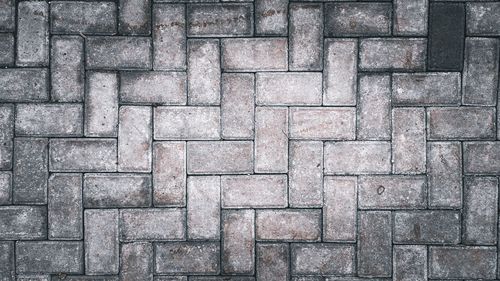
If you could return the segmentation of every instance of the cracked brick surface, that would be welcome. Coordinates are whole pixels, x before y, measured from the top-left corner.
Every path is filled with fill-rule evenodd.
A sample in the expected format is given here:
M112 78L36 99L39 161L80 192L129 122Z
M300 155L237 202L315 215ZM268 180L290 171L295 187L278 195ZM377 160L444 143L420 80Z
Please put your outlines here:
M485 0L320 0L167 0L37 1L0 0L0 281L347 281L500 280L499 221L500 132L499 127L500 1Z

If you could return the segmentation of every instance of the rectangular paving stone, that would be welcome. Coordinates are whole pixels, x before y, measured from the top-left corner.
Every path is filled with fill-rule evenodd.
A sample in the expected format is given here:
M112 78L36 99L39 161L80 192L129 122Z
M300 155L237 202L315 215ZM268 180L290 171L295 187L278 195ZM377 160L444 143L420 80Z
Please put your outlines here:
M240 176L221 176L221 197L222 208L283 208L287 206L287 175L242 175Z
M255 210L224 210L222 213L221 229L222 233L222 256L221 254L222 272L225 274L254 274L255 248Z
M101 139L89 138L83 139L68 138L64 139L50 139L49 163L50 171L55 172L111 172L117 170L117 143L116 139Z
M47 2L43 1L25 1L18 4L17 20L16 65L21 66L45 66L49 64L49 29L48 25L49 17L49 6Z
M0 102L37 102L46 101L49 99L48 84L48 72L46 68L12 68L8 69L0 69Z
M360 39L359 54L359 69L367 71L421 71L425 69L426 45L427 44L426 39L418 38L369 38L367 39Z
M155 276L154 280L157 281L186 281L188 280L187 278L189 277L185 276L166 276ZM195 276L194 278L196 278ZM202 276L201 278L203 278Z
M152 56L151 52L152 46L151 38L147 37L106 36L97 36L93 37L87 37L86 42L86 53L85 60L87 69L150 69L152 65Z
M184 106L168 107L154 107L154 140L214 140L220 138L220 107L204 107Z
M460 142L429 142L427 145L427 171L429 208L460 208L462 203L462 152Z
M44 206L0 206L0 239L5 240L32 240L47 239L47 208Z
M184 273L195 274L215 274L219 273L220 263L220 244L217 242L174 242L170 243L155 243L154 247L155 255L155 273L180 274Z
M222 70L229 72L243 72L266 71L286 71L288 67L288 42L286 38L231 38L227 39L222 39L221 43L222 61Z
M496 105L498 86L499 55L499 43L498 39L492 38L467 38L465 41L465 53L463 83L463 103L474 105Z
M74 240L82 239L83 235L83 215L82 192L82 176L79 174L63 174L53 173L48 180L48 235L49 239L57 240L61 239Z
M404 244L458 244L461 240L461 215L459 211L445 210L424 210L420 211L398 211L394 212L394 242Z
M16 269L17 273L57 273L61 272L70 273L83 273L83 242L71 241L32 241L28 242L16 242Z
M427 280L428 275L427 270L427 250L426 246L420 245L400 245L394 246L393 259L393 276L394 280Z
M423 36L427 36L428 6L428 0L396 0L393 7L394 19L393 31L394 35L402 35Z
M125 103L152 104L186 105L187 100L187 78L184 72L143 71L127 71L120 73L120 101Z
M203 142L187 142L187 170L188 174L245 174L253 172L253 141L205 141Z
M85 69L84 71L84 38L77 36L52 36L51 41L51 98L53 101L66 102L79 102L83 101L84 97Z
M66 275L64 280L73 281L117 281L119 280L118 276L99 276L91 275L87 276L83 275ZM53 276L51 280L54 281L58 281L59 277L55 276ZM27 279L29 280L22 280L25 281L40 281L38 280L31 280ZM44 280L39 280L42 281L46 281Z
M325 142L324 153L324 174L383 174L391 172L390 153L390 142L372 141L368 142L356 141L346 141L342 142Z
M73 104L68 103L64 104L20 104L16 105L16 111L15 134L21 136L63 136L67 137L72 136L81 136L83 133L83 108L81 104Z
M14 138L13 179L13 204L47 204L47 180L49 176L48 169L48 159L49 143L46 138Z
M281 35L285 36L288 32L288 0L254 0L255 10L255 33L258 35Z
M390 140L391 136L391 99L390 76L381 74L383 75L360 75L358 78L359 87L358 94L357 115L356 133L358 140Z
M315 72L288 72L266 73L256 73L256 105L320 105L322 97L322 74Z
M188 278L190 278L190 281L255 281L255 278L253 277L248 277L228 276L192 276Z
M454 278L459 279L494 279L496 275L496 265L497 253L496 247L447 247L431 246L429 249L429 278L436 278L450 279Z
M151 107L141 106L122 106L119 110L118 148L118 172L151 172L152 152L152 124L153 120Z
M429 140L440 140L444 139L453 140L482 139L488 139L495 138L495 124L496 120L495 115L495 108L491 107L462 107L458 108L427 108L427 122L428 126L427 131Z
M268 240L288 242L307 241L315 242L321 240L321 211L318 209L285 209L283 210L257 210L255 222L256 226L256 239L260 241Z
M319 141L291 141L289 144L289 173L288 190L289 194L288 198L290 207L322 207L323 189L323 143Z
M289 271L289 248L288 244L284 243L269 244L265 243L256 243L256 276L258 280L267 280L271 281L284 280L290 280Z
M187 21L187 36L208 37L248 36L253 36L253 5L246 3L236 3L232 4L225 3L221 4L191 4L187 6L186 23Z
M470 178L465 178L464 191L463 228L463 238L462 243L467 244L494 245L497 243L498 215L498 179L492 177Z
M393 172L400 174L420 174L426 172L426 150L425 109L421 108L394 108L392 111L392 152Z
M152 29L153 43L153 69L158 70L186 70L186 38L185 34L186 30L185 13L185 6L177 4L154 4L152 10L152 19L153 25Z
M2 241L0 244L0 278L7 281L11 280L15 280L15 263L14 242L12 241Z
M221 184L220 176L189 176L187 184L187 234L189 239L205 239L220 240L221 194L220 188Z
M357 264L358 276L373 277L390 277L392 270L392 235L391 231L393 223L392 222L391 212L385 211L363 211L358 213L358 225L359 229L357 249Z
M289 69L293 71L308 70L321 70L323 66L323 5L314 3L291 3L289 7L290 12L289 17L290 24L289 29L289 45L290 50L289 65Z
M106 208L139 207L147 207L151 206L151 199L152 187L151 176L146 174L116 173L87 173L84 175L83 188L83 203L85 208Z
M425 176L386 175L388 176L360 176L358 185L359 191L359 203L358 207L361 209L414 209L425 208L427 205L427 196L426 192L427 186Z
M463 142L463 154L464 152L463 164L464 174L487 174L491 175L500 174L500 142Z
M268 107L257 107L255 110L255 148L254 152L255 162L255 172L272 173L285 173L288 169L288 130L289 126L288 119L288 108Z
M153 280L153 266L154 268L153 259L154 254L153 250L153 246L151 243L143 242L135 242L133 243L125 243L121 245L120 254L120 264L122 265L120 269L120 280Z
M102 1L98 2L90 2L80 1L76 2L60 1L50 2L50 19L51 33L56 34L107 34L111 35L117 33L117 5L113 2Z
M0 171L0 205L7 205L11 204L12 198L12 172L8 171Z
M500 20L498 17L498 13L500 13L500 3L493 2L491 3L466 3L466 17L467 21L466 25L467 31L467 35L494 36L498 36L500 33Z
M358 194L357 187L357 177L334 177L328 176L324 178L323 205L323 242L355 242L356 238L356 223Z
M356 122L356 115L355 108L351 107L319 108L297 107L290 107L290 138L293 139L330 140L355 140Z
M291 275L321 275L350 276L355 274L355 249L354 245L347 244L343 245L339 244L321 243L295 243L291 245Z
M224 139L238 139L253 138L254 134L254 104L255 78L253 74L226 73L222 74L221 96L221 134Z
M461 76L459 72L439 72L425 73L421 72L419 73L394 73L392 76L392 102L397 105L425 106L446 105L459 105L461 98L460 94L461 86Z
M187 41L187 66L188 88L188 104L193 105L219 105L220 101L221 89L220 85L221 81L221 65L220 44L218 39L191 39Z
M118 77L116 73L100 72L86 71L86 80L85 110L84 126L85 136L90 137L116 137L118 133L118 104L119 100L118 93Z
M158 209L153 208L149 209L120 209L120 227L121 225L120 240L123 241L148 240L184 240L186 235L185 233L186 215L185 209L177 208L166 208Z
M149 35L151 32L151 4L152 0L120 0L119 3L118 26L118 33L125 35Z
M53 280L49 274L23 274L18 276L16 280L19 281L49 281ZM55 277L53 278L57 278L59 277Z
M0 34L0 66L13 66L15 58L15 41L14 34L12 33L4 33Z
M336 39L326 38L324 41L324 58L323 81L324 88L323 95L323 105L356 105L357 79L358 39Z
M327 3L325 6L326 13L325 30L325 36L329 37L354 36L377 36L390 35L391 31L392 11L392 6L388 3Z
M118 210L114 209L99 210L91 209L87 209L84 214L85 222L85 238L84 242L85 250L85 272L90 275L103 274L117 274L119 267L119 221Z
M429 4L429 17L428 66L429 70L436 70L461 71L463 67L463 54L465 22L465 7L464 3L454 3L434 2Z
M185 142L153 142L153 165L152 169L153 179L153 203L155 207L168 206L184 206L186 203L186 146Z
M0 134L0 143L3 145L0 145L0 170L8 170L12 169L12 161L14 145L13 141L14 133L14 116L15 112L13 104L0 104L0 130L3 134Z
M0 5L1 9L0 10L0 30L5 31L14 31L15 25L15 18L16 8L15 1L10 0L12 1L3 1Z

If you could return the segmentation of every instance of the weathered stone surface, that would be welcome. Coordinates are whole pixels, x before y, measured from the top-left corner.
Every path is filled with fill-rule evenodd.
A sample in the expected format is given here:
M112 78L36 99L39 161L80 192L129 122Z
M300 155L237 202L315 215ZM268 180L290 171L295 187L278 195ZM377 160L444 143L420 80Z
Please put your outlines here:
M500 174L500 142L465 142L463 145L463 151L464 155L463 157L464 173L467 174L492 174L490 175Z
M156 254L155 261L155 269L156 273L180 274L184 273L197 274L215 274L219 273L220 263L220 244L215 242L174 242L172 243L155 243L155 250Z
M356 124L355 117L355 109L351 107L319 108L295 107L290 107L290 138L293 139L330 140L355 140L355 135Z
M49 6L47 2L43 1L23 1L18 4L17 21L17 40L16 65L21 66L46 66L49 62L49 29L48 25L49 17Z
M398 105L424 106L429 105L456 105L460 104L461 77L459 72L434 72L432 73L394 73L392 77L392 102Z
M240 38L234 39L224 39L221 41L222 57L222 70L230 72L232 71L237 72L270 71L286 71L288 67L288 41L284 38Z
M155 207L168 206L184 206L186 201L186 147L185 142L153 142L153 166L152 170L154 191L153 189L153 203Z
M240 176L222 176L221 181L221 192L222 208L282 208L287 206L287 179L286 175L244 175Z
M359 208L364 209L401 209L424 208L427 206L426 190L426 180L425 176L407 176L389 175L387 176L363 176L359 177L359 182L358 186L359 190Z
M428 0L395 0L394 3L393 14L394 12L394 20L393 33L396 35L407 35L426 36L428 24L427 25L428 15ZM403 280L407 277L402 277Z
M1 171L0 174L0 205L8 205L11 203L12 199L12 173L9 171Z
M424 70L425 66L426 40L418 38L372 38L368 39L360 39L359 54L359 67L361 70L372 71L380 71L384 70L395 71L404 71L413 70L415 71Z
M360 75L358 79L359 87L357 110L357 127L356 132L358 140L389 140L391 136L391 100L390 77L387 75Z
M324 40L324 47L325 51L324 58L323 83L324 87L323 96L323 105L356 105L357 77L357 64L358 48L357 39L332 39L328 38Z
M374 277L390 277L392 270L392 235L391 231L392 225L392 221L391 212L381 211L367 211L365 212L360 212L358 216L358 229L357 260L358 258L357 268L359 276Z
M181 240L185 239L185 234L186 214L185 209L175 208L153 209L124 209L120 210L120 219L121 231L120 233L121 241L142 240Z
M228 4L225 3L221 4L194 4L188 5L186 18L187 26L187 36L210 37L246 36L253 36L253 5L245 3L241 3Z
M120 74L120 98L122 102L130 103L182 105L186 104L187 98L187 81L186 74L182 72L144 71L127 71Z
M63 280L74 281L117 281L119 280L118 276L109 276L111 275L106 276L86 275L88 276L82 275L66 275ZM52 279L49 280L56 281L60 281L60 280L59 276L55 276L53 275ZM44 279L40 280L33 280L29 279L25 280L23 278L23 281L45 281Z
M211 140L220 138L220 107L209 107L179 106L173 107L155 107L154 112L154 136L155 140Z
M224 210L222 213L222 219L221 223L222 231L222 253L221 257L222 261L222 271L226 274L233 274L237 273L242 274L254 274L255 246L255 210Z
M70 273L83 273L83 242L57 241L32 241L28 242L20 242L16 243L16 271L19 273L38 273L42 272L47 273L57 273L61 272Z
M185 6L177 4L154 4L152 9L153 25L152 33L153 35L153 69L158 70L186 70L186 38L185 36L186 24L184 16L185 14ZM143 4L150 1L142 1Z
M45 206L0 206L0 239L5 240L32 240L47 239L47 224L46 220L47 216L47 210Z
M288 198L290 207L318 207L322 206L323 190L323 143L319 141L291 141L289 145L289 175L288 188L289 194Z
M92 72L86 71L86 78L85 115L85 136L90 137L116 137L118 133L118 78L115 73L99 72Z
M190 39L187 44L188 68L187 66L188 84L188 103L191 105L216 105L220 104L221 60L220 56L219 40L215 39Z
M462 154L460 142L431 142L427 144L427 171L429 207L445 207L449 208L460 207L462 203L462 171L461 167L462 163Z
M0 101L5 102L36 102L47 101L49 96L48 89L48 71L44 68L19 68L15 69L11 68L12 69L0 69Z
M135 106L122 106L119 110L118 150L118 171L123 172L151 172L152 152L152 112L151 107Z
M390 156L390 142L370 141L371 142L352 141L345 141L343 142L325 142L324 153L324 170L325 174L380 174L389 173L391 169Z
M3 280L15 280L15 264L14 241L2 241L0 244L0 278Z
M221 134L224 139L238 139L253 138L254 134L254 99L255 79L253 74L248 74L224 73L222 77L221 118Z
M50 3L50 18L51 32L57 34L114 34L117 30L117 5L113 2L88 2L80 1L76 2L60 1L55 1Z
M289 209L285 210L256 210L256 240L274 240L294 242L299 241L310 241L312 242L321 240L321 225L320 227L321 215L320 210L310 209Z
M288 32L288 0L255 0L255 33L259 35L286 35Z
M420 174L426 172L426 150L425 121L425 110L422 108L396 108L392 110L392 152L393 172L400 174Z
M69 102L81 102L84 98L84 82L85 78L84 63L84 39L77 36L53 36L51 39L51 96L52 101Z
M253 142L249 141L204 141L200 142L187 142L187 174L242 174L251 173L253 170Z
M118 33L126 35L149 35L151 32L151 0L120 0L119 5L120 9L118 17Z
M292 73L279 72L277 73L256 73L256 105L320 105L322 97L322 77L321 73L309 72L296 72Z
M94 138L80 139L71 138L67 139L50 139L49 163L50 171L55 172L109 172L117 170L117 143L116 139L92 139Z
M323 241L334 242L354 242L356 239L357 226L356 228L357 204L358 198L357 191L357 177L333 177L329 176L324 178L323 205Z
M1 5L0 14L0 30L5 31L14 31L15 25L15 18L16 8L15 1L3 1L0 5Z
M427 272L427 250L426 246L414 245L399 245L394 247L393 268L393 279L398 281L403 280L411 280L420 281L427 280L428 275Z
M496 120L495 115L495 109L490 107L462 107L458 108L430 108L427 110L428 134L428 139L435 140L449 139L450 140L485 139L495 138L495 124Z
M260 243L256 243L256 276L258 280L267 280L272 281L285 280L289 280L289 248L288 244L284 243L268 244Z
M14 113L15 115L14 105L10 104L1 104L0 107L0 166L0 170L8 170L12 169L12 161L14 146L13 138L14 136Z
M152 46L150 37L105 36L96 36L86 38L86 55L85 59L87 69L150 69L152 64L152 59L151 50Z
M289 126L288 121L288 109L280 107L257 107L255 110L255 137L254 144L255 170L256 172L273 173L283 173L288 171L288 130Z
M485 35L498 36L500 33L500 20L498 17L498 13L500 13L500 3L493 2L491 3L467 3L467 13L466 17L467 21L467 35L479 35L483 36Z
M497 255L496 247L445 247L431 246L429 249L429 278L458 279L476 279L480 278L489 279L494 279L496 275L495 271Z
M217 240L220 238L221 196L221 179L217 176L189 176L187 184L187 192L188 196L187 201L187 234L189 239L206 239Z
M295 244L291 244L291 274L310 275L325 275L348 276L353 275L355 271L355 249L353 245L346 245L322 243L306 244L299 243Z
M0 66L11 66L14 64L15 54L14 52L15 48L15 39L13 33L4 33L0 34Z
M328 37L351 36L375 36L390 35L391 29L392 11L390 3L329 3L325 5L326 12L325 33Z
M18 104L16 107L16 116L15 131L16 135L23 136L29 135L32 136L81 136L83 132L83 108L81 104L71 104ZM36 119L32 117L36 115Z
M80 174L59 174L53 173L48 180L48 233L49 239L62 239L75 240L82 239L83 235L83 215L82 192L82 178Z
M153 266L154 268L153 259L154 253L152 244L147 242L135 242L133 243L126 243L121 245L120 256L121 261L120 262L121 266L120 271L120 280L153 280Z
M323 42L323 8L322 4L310 3L290 3L289 8L290 13L289 18L290 23L289 30L289 46L290 50L289 55L289 69L294 71L307 70L321 70L323 66Z
M443 210L435 210L431 211L423 210L421 211L398 211L394 213L394 242L404 244L456 244L460 242L460 234L461 228L460 221L461 217L459 211Z

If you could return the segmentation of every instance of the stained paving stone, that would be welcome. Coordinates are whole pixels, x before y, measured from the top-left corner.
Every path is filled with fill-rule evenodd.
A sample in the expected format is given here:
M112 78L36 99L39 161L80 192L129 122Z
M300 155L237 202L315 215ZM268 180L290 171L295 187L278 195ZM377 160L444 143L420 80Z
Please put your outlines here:
M3 66L12 66L14 63L15 38L12 33L3 33L1 34L0 35L0 65Z
M15 259L14 242L12 241L2 241L0 244L0 278L7 280L14 280L15 276Z
M185 209L178 208L158 209L149 209L122 209L120 212L120 237L121 241L138 240L183 240L186 235L185 231L186 217L186 213Z
M121 263L122 265L120 269L120 280L153 280L153 266L154 268L153 259L153 245L148 242L134 242L132 243L125 243L121 245L120 254Z
M75 241L31 241L27 242L16 242L16 272L21 273L37 273L39 272L54 273L64 272L69 273L83 273L83 243Z
M157 104L180 105L186 104L187 100L186 90L187 86L187 78L185 73L181 72L147 71L128 71L120 73L120 100L121 102L137 104Z
M79 174L61 174L53 173L48 180L48 225L49 231L48 233L49 239L59 239L78 240L83 238L83 218L82 189L82 176Z
M354 245L348 245L321 243L295 243L291 245L291 270L292 274L303 275L327 275L348 276L353 275L355 268L355 263L354 259L355 255Z
M290 72L286 73L282 72L274 73L256 73L256 105L320 105L322 97L322 74L315 72Z
M394 263L393 268L393 280L427 280L428 275L427 264L427 249L425 246L411 245L400 245L394 247L394 255L393 259Z
M18 104L16 107L16 115L15 132L17 136L63 136L67 137L76 136L81 136L83 132L83 108L81 104ZM31 116L37 116L36 119Z
M153 186L153 202L154 206L184 206L186 201L186 147L185 142L153 142L153 162L152 166Z
M347 141L343 142L325 142L324 151L324 174L380 174L389 173L391 169L390 158L390 142L372 141L368 142L356 141Z
M395 0L393 6L394 19L393 34L396 35L410 35L414 36L423 35L423 36L427 35L428 26L427 22L428 16L428 5L429 5L427 0Z
M391 5L388 3L327 3L325 6L326 13L325 30L325 35L329 37L358 36L377 36L390 35L391 31L392 9Z
M495 117L495 108L491 107L463 107L453 108L430 108L427 110L428 134L429 139L439 140L448 139L452 140L483 139L490 139L495 138L495 126L496 122Z
M172 242L168 243L156 243L154 244L156 254L155 261L155 269L156 273L182 274L182 273L201 274L217 274L220 270L220 244L215 242Z
M491 36L495 36L499 34L500 21L497 16L500 9L500 4L493 2L491 3L467 3L466 7L467 13L466 17L467 21L467 35Z
M289 138L294 139L323 140L355 140L355 109L351 107L319 108L295 107L290 107L290 127Z
M254 38L242 39L231 38L221 40L222 64L222 70L230 72L273 71L286 71L288 67L288 43L286 38Z
M18 4L17 19L16 65L21 66L46 66L49 62L49 29L48 25L49 19L49 4L44 1L26 1Z
M1 87L0 96L0 101L5 102L37 102L46 101L49 99L49 95L48 86L49 88L48 72L46 68L8 68L6 69L0 69L0 83Z
M291 141L289 144L289 161L288 200L290 207L318 207L322 206L323 191L323 143L320 141Z
M359 140L389 140L391 136L390 130L391 130L390 118L391 118L390 106L391 100L390 77L387 75L360 75L358 78L359 87L358 92L358 98L356 110L356 135Z
M256 246L256 277L260 280L268 280L272 281L277 280L289 280L289 248L288 244L284 243L257 243Z
M221 4L192 4L187 6L187 13L186 17L187 27L187 36L213 37L253 36L253 5L246 3L235 3L233 4L223 3Z
M0 107L0 131L2 132L0 135L0 170L9 170L12 168L13 154L14 140L13 142L14 132L14 117L15 109L13 104L2 104Z
M458 279L477 279L481 278L488 279L494 279L496 276L496 264L497 252L496 247L474 247L470 246L452 247L447 247L431 246L429 249L429 278Z
M254 274L255 248L255 239L256 235L255 224L255 210L222 210L221 225L222 236L221 249L221 260L223 264L222 268L222 272L226 274Z
M220 41L216 39L190 39L187 44L187 57L188 97L188 104L193 105L216 105L220 104L221 59Z
M82 37L74 36L52 36L51 41L51 98L53 101L64 102L81 102L84 98L85 75L84 64L84 40Z
M185 6L177 4L154 4L152 11L152 18L153 52L153 69L158 70L184 70L186 67L186 39L185 35L186 25L185 18L181 15L185 15ZM141 22L147 25L147 12L141 9ZM140 30L143 32L150 33L148 28ZM138 1L143 5L151 1ZM135 15L131 11L131 16Z
M262 173L286 173L288 168L287 164L288 152L289 118L289 114L287 109L282 107L257 107L255 110L255 126L254 149L254 158L255 156L254 169L257 172Z
M0 172L0 205L7 205L11 203L12 199L12 173L9 171L4 171Z
M373 277L390 277L392 270L392 230L393 223L390 211L367 211L365 212L360 212L358 216L358 234L357 261L358 259L357 267L358 275L360 276Z
M381 71L385 70L394 71L421 71L425 69L426 45L426 40L419 38L371 38L367 39L360 39L359 52L359 67L361 70L372 71Z
M151 31L151 0L121 0L119 1L118 28L118 33L126 35L149 35Z
M335 177L329 176L324 178L323 191L323 241L334 242L355 242L357 229L356 223L358 194L357 181L357 177Z
M118 146L118 172L151 172L152 150L152 141L153 137L152 126L152 110L150 107L142 106L122 106L119 110Z
M458 244L461 240L461 228L460 221L461 217L459 211L445 210L433 210L431 211L424 210L420 211L400 211L394 212L394 242L404 244Z
M2 240L38 240L47 238L47 208L43 206L0 206L0 213L2 214L0 217L0 236Z
M500 174L500 157L497 156L500 151L500 142L465 142L463 145L463 156L464 174L489 174L491 175Z
M85 57L87 69L151 69L152 59L151 51L152 43L151 38L147 37L106 36L95 36L86 38L86 57Z
M392 152L393 172L399 174L420 174L426 172L426 148L425 125L425 110L418 108L396 108L392 110Z
M357 64L358 44L356 39L334 39L328 38L324 40L324 58L323 81L324 86L323 93L323 105L356 105L357 79Z
M116 137L118 133L118 102L119 98L118 93L118 77L116 73L98 72L86 72L86 86L84 122L84 132L86 137Z
M55 1L50 3L50 17L51 33L58 34L115 34L117 31L117 5L113 2L77 2Z
M288 25L288 0L254 0L255 8L255 33L258 35L286 35L288 31L287 29Z
M2 8L0 13L0 30L5 31L13 31L15 27L15 18L16 8L15 1L5 1L0 4Z
M257 210L255 222L256 226L256 239L260 241L269 240L275 240L292 242L301 241L319 241L321 238L321 226L320 228L321 215L320 210L312 209L285 209L283 210Z

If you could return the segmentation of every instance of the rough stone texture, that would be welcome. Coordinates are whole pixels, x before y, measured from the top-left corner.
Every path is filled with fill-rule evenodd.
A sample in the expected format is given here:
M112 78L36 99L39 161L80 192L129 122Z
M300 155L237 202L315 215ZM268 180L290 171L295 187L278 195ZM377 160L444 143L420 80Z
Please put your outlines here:
M390 140L390 113L391 94L390 85L390 77L386 75L359 75L359 84L357 108L357 124L356 128L357 138L361 140Z
M490 36L496 36L500 34L500 21L497 15L500 11L500 3L467 3L467 13L466 17L467 19L467 35Z
M324 153L324 170L325 174L380 174L389 173L391 169L390 156L390 142L385 142L373 141L369 142L355 141L348 141L344 142L325 142Z
M47 209L43 206L0 206L0 239L5 240L35 240L47 238L47 224L46 220L47 214Z
M497 252L496 247L440 247L436 246L434 247L429 247L429 278L458 279L480 279L478 278L491 279L496 277L496 264Z
M12 167L12 161L14 142L13 143L14 131L14 121L15 123L14 115L15 109L12 104L2 104L0 107L0 156L0 170L10 170Z
M10 68L6 69L0 69L0 101L5 102L38 102L47 101L49 97L48 84L49 86L48 74L49 72L44 68Z
M120 98L122 102L144 104L158 104L181 105L186 104L187 98L186 92L187 84L186 74L181 72L146 71L127 71L120 74Z
M151 38L147 37L106 36L93 36L86 39L86 55L85 59L87 69L150 69L152 62L151 47L152 49Z
M90 138L84 139L68 138L66 139L51 139L49 147L49 166L51 171L66 172L95 172L99 171L106 172L117 171L117 143L116 139L94 139Z
M320 73L308 72L291 72L287 73L282 72L278 73L256 73L256 105L320 105L322 97L322 76Z
M356 105L357 77L357 64L358 44L356 39L331 39L329 38L324 40L324 59L323 82L324 87L323 94L323 105Z
M496 121L495 118L495 108L489 107L461 107L457 108L429 108L427 111L427 120L428 126L427 130L428 134L428 139L434 140L451 139L459 140L476 139L488 139L495 138Z
M154 136L155 140L211 140L220 138L220 109L217 107L210 107L179 106L175 107L156 107L154 111Z
M289 247L287 243L266 244L262 243L258 243L256 246L256 276L258 280L267 280L272 281L285 280L289 280Z
M493 175L500 174L500 159L499 155L500 151L500 142L465 142L463 145L463 165L464 165L463 169L465 174L489 174Z
M186 25L185 18L181 15L185 15L185 6L177 4L154 4L152 15L153 25L152 29L153 41L153 69L158 70L186 70L186 40L185 35ZM142 18L143 23L147 23L147 18ZM142 3L146 3L150 1L142 1ZM143 14L148 12L141 10ZM150 32L147 28L145 32Z
M177 208L159 209L124 209L120 211L120 223L121 227L120 234L121 241L126 240L181 240L185 239L185 234L186 214L185 209Z
M186 147L185 142L153 142L153 165L152 169L154 190L153 191L153 204L156 206L184 206L186 201L186 162L185 158L186 152Z
M286 71L288 67L288 46L286 38L262 38L232 39L224 39L221 41L222 57L222 69L229 72L272 71Z
M427 35L428 1L426 0L395 0L393 9L394 16L394 20L393 33L396 35L406 35L423 36ZM401 279L395 278L398 280L403 280L407 277L402 277Z
M392 244L391 246L392 235L391 231L392 227L392 218L390 212L382 211L368 211L364 212L360 212L358 218L358 240L357 257L358 261L357 266L358 276L376 277L390 277L392 270Z
M187 174L242 174L251 173L253 170L253 142L249 141L223 141L219 142L213 141L206 141L202 142L188 142L187 147Z
M361 39L359 49L359 68L368 71L381 71L385 70L394 71L415 71L424 70L425 66L426 44L426 40L417 38L397 38L387 39L372 38L368 39Z
M187 68L188 82L188 103L191 105L216 105L220 104L221 61L220 56L219 40L215 39L193 39L188 41L187 46L188 64Z
M77 2L55 1L50 3L50 18L51 32L57 34L114 34L117 30L117 5L113 2Z
M120 263L123 265L120 269L120 280L152 280L153 276L153 266L154 268L153 259L154 253L152 244L147 242L135 242L131 243L126 243L121 245L120 254Z
M155 261L155 267L156 273L169 273L180 274L184 273L199 274L217 274L220 269L220 244L215 242L174 242L172 243L155 243L155 250L156 254Z
M11 66L15 63L14 62L15 36L11 33L2 33L4 34L0 34L0 66Z
M151 172L152 150L152 111L150 107L134 106L122 106L119 110L118 148L118 172Z
M119 98L118 93L118 78L115 73L99 72L86 72L86 79L85 113L84 124L86 137L116 137L118 133L118 102Z
M4 171L0 172L0 205L7 205L11 203L12 199L12 173L9 171Z
M392 10L390 3L329 3L325 5L326 12L325 35L329 37L356 36L377 36L390 35L391 29Z
M46 66L49 62L49 29L48 25L49 17L49 4L44 1L24 1L19 3L17 17L17 40L16 65L21 66Z
M220 237L220 227L219 229L221 212L221 179L217 176L189 176L187 184L187 234L189 239L205 239L218 240Z
M387 176L363 176L359 177L359 182L358 186L359 190L359 208L364 209L402 209L425 208L427 204L426 191L426 180L424 176L409 176L389 175Z
M188 5L186 18L187 26L187 36L214 37L224 37L247 36L253 36L253 5L245 3L239 4L240 3L228 4L224 3L222 4L196 4Z
M427 280L428 275L427 266L427 250L425 246L415 245L400 245L394 247L393 258L394 263L393 268L393 280L413 280L417 281L422 280Z
M254 153L255 161L254 166L255 172L274 173L287 173L288 165L287 161L288 157L289 116L287 108L269 107L257 107L255 110L255 124Z
M221 181L221 203L223 208L283 208L287 206L287 179L286 175L243 175L241 176L222 176Z
M355 250L352 245L348 245L321 243L312 244L312 243L305 244L299 243L293 243L291 247L291 254L292 258L291 263L291 270L292 274L309 275L327 275L346 276L353 275L355 268Z
M77 136L81 136L83 132L83 124L82 120L83 116L83 109L81 104L20 104L16 106L16 113L15 134L21 136L62 136L66 137ZM37 116L37 118L33 118L33 116Z
M255 33L258 35L286 35L288 31L288 0L255 0Z
M48 225L49 231L48 233L49 239L57 239L80 240L83 236L83 214L82 193L82 178L80 174L52 174L48 181Z
M289 145L289 174L288 189L289 195L288 199L290 207L318 207L322 206L322 200L323 196L322 192L323 182L323 143L319 141L291 141Z
M126 35L149 35L151 32L151 0L120 0L119 5L120 9L118 17L118 33Z
M84 84L85 80L84 61L84 42L83 38L76 36L53 36L51 40L51 97L53 101L68 102L81 102L84 97Z
M16 243L16 271L19 273L37 273L39 272L54 273L64 272L69 273L83 273L83 243L75 241L31 241L29 242L20 242Z
M255 210L224 210L222 213L221 223L222 239L222 253L221 258L223 263L222 272L226 274L254 274L255 246Z
M319 241L321 230L320 224L321 218L319 210L311 209L291 209L287 210L258 210L256 213L256 240L263 240L296 241Z
M392 112L392 152L393 172L399 174L420 174L426 172L426 148L425 125L425 110L418 108L395 108Z
M425 210L421 211L397 211L394 215L394 242L405 244L456 244L460 242L460 213L456 211L446 210L438 210L428 211Z
M355 109L351 107L322 108L290 107L290 129L289 138L294 139L325 140L355 140Z
M252 138L254 135L254 118L255 114L254 109L254 92L255 79L253 74L225 73L222 75L221 96L221 134L224 139L239 139Z

